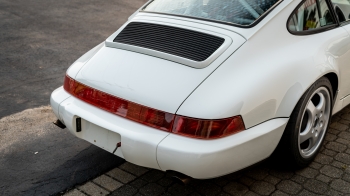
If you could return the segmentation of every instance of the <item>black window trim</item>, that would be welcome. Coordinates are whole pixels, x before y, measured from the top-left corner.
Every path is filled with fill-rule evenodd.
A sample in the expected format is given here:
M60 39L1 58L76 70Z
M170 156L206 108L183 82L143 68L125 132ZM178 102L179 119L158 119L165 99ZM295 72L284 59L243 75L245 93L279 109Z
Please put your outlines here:
M243 25L227 22L210 19L203 18L190 16L183 15L173 14L158 12L146 11L144 10L148 5L154 1L155 0L152 0L142 7L139 12L149 13L154 14L158 14L172 16L187 18L200 20L205 21L218 23L233 26L243 28L251 28L255 26L262 20L275 8L284 0L279 0L263 14L252 23L249 25Z
M350 18L349 20L342 22L339 21L340 25L340 26L344 26L350 24ZM339 6L338 9L340 9ZM335 10L334 9L334 11L335 11ZM338 17L337 18L338 20Z
M289 22L293 16L294 14L299 8L301 6L305 3L306 0L302 0L293 11L288 18L286 25L288 32L294 35L299 35L301 36L306 35L310 35L320 33L337 28L338 27L341 25L339 22L338 18L335 13L334 7L331 1L329 0L325 0L328 6L332 16L335 21L335 24L323 27L318 28L314 30L302 31L291 31L289 28ZM319 0L315 0L317 1Z

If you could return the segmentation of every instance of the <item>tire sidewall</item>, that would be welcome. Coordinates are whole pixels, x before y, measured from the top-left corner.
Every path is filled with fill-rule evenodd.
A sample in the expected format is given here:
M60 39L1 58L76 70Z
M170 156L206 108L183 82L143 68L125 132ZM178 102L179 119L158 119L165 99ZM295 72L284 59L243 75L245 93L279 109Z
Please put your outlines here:
M313 84L304 94L298 103L295 110L293 111L294 115L292 113L292 117L296 118L294 126L294 129L291 135L290 145L291 149L293 155L297 165L303 167L307 165L311 162L312 162L319 152L322 146L329 127L333 109L333 101L334 103L332 87L330 82L327 78L323 77L322 77ZM307 158L302 157L299 150L299 135L301 123L306 106L314 92L320 87L324 87L328 90L330 97L330 113L327 126L323 137L318 148L314 153L314 154Z

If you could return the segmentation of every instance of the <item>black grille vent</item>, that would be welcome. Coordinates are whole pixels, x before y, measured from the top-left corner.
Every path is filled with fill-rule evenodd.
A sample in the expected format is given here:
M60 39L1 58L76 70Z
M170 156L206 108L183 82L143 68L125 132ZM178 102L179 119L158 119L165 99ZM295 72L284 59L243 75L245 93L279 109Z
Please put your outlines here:
M117 36L114 40L114 42L136 46L150 49L174 55L196 61L204 61L218 49L224 42L224 38L218 37L211 35L195 31L174 27L163 25L147 23L137 22L132 22L127 25Z

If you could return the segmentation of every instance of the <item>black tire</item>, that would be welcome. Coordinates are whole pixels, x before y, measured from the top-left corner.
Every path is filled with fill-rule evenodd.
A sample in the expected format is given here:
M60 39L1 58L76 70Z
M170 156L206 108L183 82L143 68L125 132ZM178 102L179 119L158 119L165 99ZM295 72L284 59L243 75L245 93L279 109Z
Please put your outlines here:
M300 99L297 104L292 113L283 135L276 150L276 152L279 158L283 157L285 162L293 167L302 168L308 166L312 162L319 152L323 142L331 120L333 105L333 94L332 87L330 81L326 77L322 77L313 84L304 94ZM306 108L308 105L317 101L317 96L319 96L319 104L324 97L320 97L318 92L317 91L321 89L320 93L324 93L325 95L322 94L322 96L326 95L327 90L329 94L329 106L325 106L325 108L329 109L329 117L324 112L322 119L322 123L328 120L326 126L317 125L321 123L321 119L318 123L317 119L317 115L313 116L308 112L310 107ZM312 137L302 143L300 142L307 136L302 136L303 131L305 126L305 129L315 130L313 131L308 131L311 135L318 131L317 129L323 130L322 135L323 133L322 139L320 135L316 136ZM318 141L318 146L315 145L313 150L311 151L312 147L310 147L313 142L310 141ZM308 148L310 148L310 156L306 153ZM322 111L318 114L322 117ZM310 119L312 124L308 124ZM314 117L317 120L313 121ZM319 109L316 106L315 109ZM320 138L316 137L320 136ZM307 147L305 146L310 145Z

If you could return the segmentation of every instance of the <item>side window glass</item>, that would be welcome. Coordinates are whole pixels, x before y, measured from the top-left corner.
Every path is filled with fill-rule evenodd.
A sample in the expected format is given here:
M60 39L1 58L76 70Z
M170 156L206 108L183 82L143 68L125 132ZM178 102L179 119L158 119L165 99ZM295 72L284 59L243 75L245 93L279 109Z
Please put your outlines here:
M340 22L345 22L350 20L350 2L347 0L331 0L333 4L335 11L336 14Z
M288 27L290 31L295 32L308 31L316 29L330 25L335 24L335 20L332 16L327 3L326 0L306 0L299 8L294 11L291 16L288 22Z

